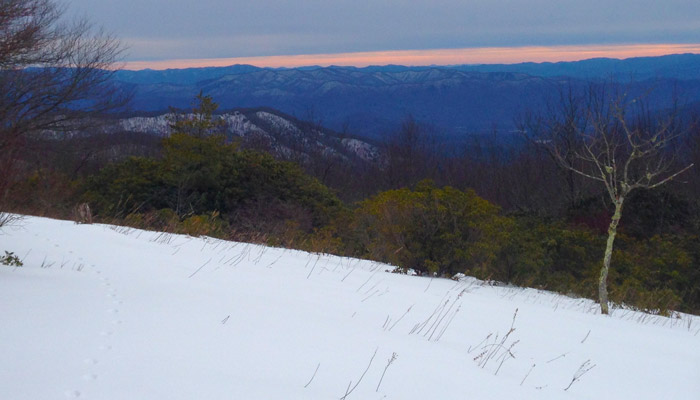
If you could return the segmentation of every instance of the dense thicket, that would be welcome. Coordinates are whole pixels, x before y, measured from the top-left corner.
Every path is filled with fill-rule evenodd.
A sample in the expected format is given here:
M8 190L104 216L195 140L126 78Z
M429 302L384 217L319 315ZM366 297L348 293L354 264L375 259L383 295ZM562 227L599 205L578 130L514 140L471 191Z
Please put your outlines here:
M98 216L114 218L128 218L132 220L153 218L163 224L171 223L174 218L183 221L194 216L215 215L239 234L280 234L282 229L291 224L305 233L325 225L343 208L342 204L330 190L305 173L295 164L279 161L266 154L250 151L238 151L234 144L225 144L222 136L196 137L181 133L177 133L163 140L163 154L161 158L134 157L107 166L98 173L86 179L82 198L92 206ZM163 222L162 214L170 216ZM161 214L157 219L154 214Z

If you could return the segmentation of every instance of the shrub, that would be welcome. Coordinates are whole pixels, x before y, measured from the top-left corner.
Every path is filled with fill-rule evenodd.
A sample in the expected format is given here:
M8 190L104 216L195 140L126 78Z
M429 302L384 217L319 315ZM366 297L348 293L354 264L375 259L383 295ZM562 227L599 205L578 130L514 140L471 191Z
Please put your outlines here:
M132 158L120 163L108 166L85 182L84 197L102 217L129 217L129 224L141 227L160 227L165 222L153 212L169 208L182 222L193 217L217 212L222 220L233 227L238 234L259 233L276 234L290 221L298 222L299 229L308 233L330 222L344 206L334 194L317 180L307 175L296 164L277 161L270 155L248 151L238 151L235 145L225 144L221 136L194 137L183 134L175 134L163 141L164 155L163 159ZM205 220L187 222L188 228L197 233Z
M415 190L402 189L383 192L361 203L355 214L355 230L360 232L357 238L367 255L371 258L393 263L404 268L411 268L423 273L450 274L483 268L492 262L503 243L508 229L509 219L500 216L498 207L479 197L471 190L463 192L450 187L436 188L431 182L423 181L416 186Z
M88 178L84 184L83 191L83 200L89 203L95 211L95 215L106 217L115 217L122 218L130 214L168 207L164 200L167 187L162 175L160 162L154 159L133 157L122 162L108 165L97 174Z
M23 262L12 252L5 251L5 255L4 256L0 256L0 264L8 266L12 266L19 267L23 266Z
M697 310L698 304L693 301L693 294L697 292L700 282L696 260L683 246L688 242L676 236L654 236L648 239L637 239L622 235L618 249L613 255L613 263L616 267L615 274L611 276L611 300L624 303L646 311L665 313L669 310Z
M191 216L182 221L180 230L183 233L193 236L206 236L219 237L223 236L224 230L224 225L217 212L212 212L214 213L203 215L197 215Z
M506 244L502 248L491 268L485 271L481 271L479 277L492 279L522 286L536 287L568 293L590 296L594 294L596 272L600 262L599 255L602 251L604 243L601 237L588 229L572 227L560 222L548 222L538 218L523 216L513 217L513 223L509 231Z

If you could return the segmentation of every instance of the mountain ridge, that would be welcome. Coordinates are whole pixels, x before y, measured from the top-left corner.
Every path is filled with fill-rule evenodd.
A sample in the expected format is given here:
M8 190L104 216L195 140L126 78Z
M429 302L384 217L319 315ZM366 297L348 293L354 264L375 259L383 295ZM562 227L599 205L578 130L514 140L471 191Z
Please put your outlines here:
M641 96L651 88L656 89L647 99L652 109L662 110L671 106L674 95L680 93L682 101L694 102L700 95L700 54L679 55L625 59L592 59L578 62L500 65L406 67L402 66L279 68L262 68L246 65L225 67L158 71L118 71L115 75L116 80L134 93L133 109L140 111L164 111L170 107L183 108L189 106L193 98L201 91L211 96L223 108L271 107L300 119L313 115L330 128L340 130L344 128L364 138L378 138L397 129L401 121L409 115L432 126L445 137L452 137L495 130L508 131L515 126L514 120L525 112L539 109L558 98L558 94L567 87L583 89L593 82L613 84L628 87L631 94Z

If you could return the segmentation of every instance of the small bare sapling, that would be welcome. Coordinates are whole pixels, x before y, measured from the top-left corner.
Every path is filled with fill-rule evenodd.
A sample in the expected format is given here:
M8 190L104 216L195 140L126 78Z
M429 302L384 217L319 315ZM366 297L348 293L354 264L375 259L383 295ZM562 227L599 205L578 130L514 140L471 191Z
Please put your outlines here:
M398 356L397 353L393 352L391 357L388 360L388 362L383 371L376 389L376 392L378 392L386 372L390 365L396 360Z
M588 360L584 362L574 374L571 381L568 386L564 389L566 391L577 381L585 374L596 366L595 364L591 364L589 359Z

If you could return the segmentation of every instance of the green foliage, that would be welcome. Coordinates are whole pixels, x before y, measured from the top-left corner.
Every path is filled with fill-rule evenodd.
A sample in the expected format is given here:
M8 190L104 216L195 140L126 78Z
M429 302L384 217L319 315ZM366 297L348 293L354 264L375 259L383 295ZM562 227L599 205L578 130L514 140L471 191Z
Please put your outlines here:
M195 98L195 103L190 115L184 116L178 113L173 113L170 125L171 133L178 133L201 138L208 136L222 134L223 120L219 119L214 119L213 115L218 108L218 104L216 104L211 96L205 95L201 91Z
M225 223L218 217L218 212L214 212L206 215L193 215L182 221L181 228L181 232L192 236L210 236L214 237L223 235Z
M672 309L692 309L694 301L692 295L697 295L700 275L697 265L697 259L685 248L689 243L674 236L654 236L649 239L641 240L622 236L618 250L613 254L613 261L616 265L615 274L611 276L613 283L611 287L611 297L614 301L627 304L646 311L664 313ZM696 309L700 304L695 302Z
M157 160L153 159L132 157L122 162L108 165L97 174L88 178L85 183L83 199L89 203L97 215L113 217L123 217L129 214L145 210L167 208L166 195L168 189L161 168L161 163Z
M236 145L225 142L225 137L219 134L220 121L214 121L213 114L217 108L211 97L199 93L192 113L171 123L172 135L162 140L163 154L162 159L134 158L108 166L87 181L84 190L84 200L90 202L99 215L111 217L128 217L131 225L179 226L181 222L186 232L218 232L223 226L203 228L218 219L237 228L237 232L277 233L291 219L301 231L308 232L328 223L343 206L334 194L317 180L306 175L299 166L292 163L276 161L271 155L249 151L239 151ZM166 218L167 222L152 213L164 209L172 210L178 219ZM213 220L201 216L217 214Z
M532 217L515 217L508 235L508 239L492 268L480 272L480 277L526 286L590 296L594 294L595 271L599 269L600 257L604 244L603 238L589 230L569 227L561 223L548 222Z
M132 214L143 214L142 218L157 223L159 219L149 214L157 210L170 209L182 221L192 217L217 212L226 223L236 227L239 232L264 231L276 231L287 220L296 220L301 230L308 232L327 223L344 207L334 194L317 180L306 175L299 166L292 163L278 161L268 154L237 150L235 145L225 143L221 136L194 137L180 133L163 140L163 159L131 158L121 163L110 165L88 180L85 186L84 197L101 216L122 217Z
M450 274L483 268L492 262L505 239L509 224L509 219L499 216L499 208L479 197L471 190L464 192L450 187L436 188L429 182L425 181L418 184L415 190L403 189L387 191L361 203L360 207L356 212L354 229L360 234L354 239L359 241L367 256L425 273Z
M181 220L174 211L168 208L159 210L155 210L142 213L132 213L126 216L121 222L128 226L141 229L153 229L168 232L178 232L180 229Z
M539 218L529 217L515 217L506 242L496 260L483 270L474 271L477 277L516 284L520 286L535 287L590 298L596 298L597 279L601 263L600 255L605 245L606 236L590 229L568 225L561 222L547 222ZM654 236L648 239L638 238L622 234L613 255L614 268L610 270L610 300L647 312L665 313L671 310L698 312L700 308L700 241L697 236Z
M166 189L164 193L165 206L174 210L181 217L188 214L217 210L221 210L225 201L222 189L227 183L221 181L231 179L224 172L232 172L232 160L235 156L235 146L225 144L222 136L193 137L182 133L176 133L163 140L164 159L159 163L160 172Z
M5 255L4 256L0 256L0 264L2 265L19 267L23 266L23 262L12 252L5 251Z

